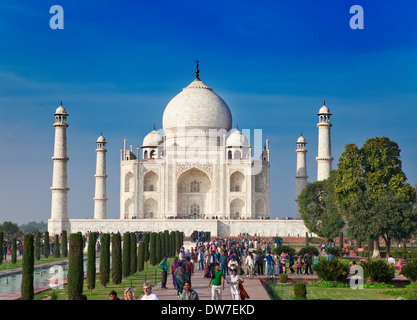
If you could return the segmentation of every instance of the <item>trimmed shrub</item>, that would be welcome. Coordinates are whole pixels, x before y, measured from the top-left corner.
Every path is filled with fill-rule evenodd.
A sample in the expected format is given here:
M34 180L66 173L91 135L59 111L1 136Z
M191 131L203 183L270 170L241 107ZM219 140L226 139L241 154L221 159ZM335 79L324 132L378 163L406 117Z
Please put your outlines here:
M16 238L13 238L12 241L12 246L11 259L11 263L14 264L16 263L17 259L17 245Z
M22 262L22 272L21 293L21 300L34 300L34 237L32 233L28 233L24 235L24 240L23 242L24 246Z
M61 238L62 245L61 243L62 251L62 257L67 257L68 255L68 239L67 232L68 231L64 230L62 232L62 240Z
M144 243L144 261L146 264L149 260L150 253L149 249L150 237L149 233L145 233L142 238L142 240Z
M296 283L294 286L294 290L295 300L307 300L307 289L305 284L303 283Z
M91 291L95 288L96 270L96 235L94 232L90 232L89 235L88 240L87 261L87 287L90 291L91 294L93 292Z
M164 255L165 255L169 257L170 257L170 244L169 231L167 230L164 231L165 247L165 251Z
M156 233L156 261L159 265L159 263L162 259L162 248L161 243L162 245L161 237L161 233Z
M281 275L280 273L279 279L280 283L287 283L288 281L288 275L286 273L282 273Z
M395 271L395 266L389 265L386 260L374 259L369 259L371 260L361 262L360 266L364 269L364 279L369 282L380 282L387 283L393 279Z
M323 260L314 267L314 270L317 274L319 280L324 281L341 282L345 281L349 273L349 267L339 259L335 258L335 259L327 261L328 260Z
M40 260L41 254L41 233L38 231L35 232L34 249L34 258L38 261Z
M3 244L4 238L4 232L0 231L0 236L1 250L3 250L3 247L4 243ZM3 251L2 251L0 255L0 265L2 264L4 255L3 256Z
M84 276L83 265L83 237L81 233L75 233L70 235L69 248L69 263L67 280L68 296L68 300L77 300L81 295L83 291L83 280Z
M130 246L130 275L132 275L136 273L137 269L137 238L135 233L131 233L130 238L131 243Z
M127 232L123 235L123 250L122 254L123 258L122 265L122 274L125 279L130 275L130 265L131 245L130 234L131 233Z
M106 287L109 282L110 270L110 234L106 233L107 234L102 234L101 239L100 261L100 282L103 287Z
M298 254L300 254L302 258L308 251L312 257L313 256L317 254L319 254L319 252L317 248L315 247L309 246L307 246L299 250Z
M166 248L165 247L165 233L163 232L160 233L161 249L161 258L160 262L162 260L165 255Z
M60 256L60 251L59 236L60 235L56 234L55 233L54 242L53 254L55 258L59 258Z
M44 239L43 254L46 259L49 257L50 251L50 244L49 233L47 230L44 235Z
M155 233L151 233L150 236L149 253L149 263L152 265L150 266L155 266L156 264L156 235Z
M115 284L120 284L122 281L122 272L121 241L121 235L119 234L113 234L112 239L112 267L111 271L112 283Z
M175 257L175 234L172 230L170 233L170 245L169 243L170 248L170 252L169 256L171 257Z
M413 284L417 284L417 260L415 259L410 259L401 269L401 273Z
M143 241L142 240L139 244L137 259L138 259L137 265L137 269L139 272L144 270L145 254L145 247L146 243Z
M284 253L290 254L294 257L296 254L296 252L294 248L288 246L280 245L278 246L272 250L272 253L275 254L281 255L283 251Z

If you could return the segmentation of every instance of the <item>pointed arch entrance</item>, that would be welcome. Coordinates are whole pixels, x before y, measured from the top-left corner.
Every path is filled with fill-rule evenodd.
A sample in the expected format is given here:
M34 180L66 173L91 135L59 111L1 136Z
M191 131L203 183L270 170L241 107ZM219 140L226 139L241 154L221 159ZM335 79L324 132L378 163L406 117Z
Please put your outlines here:
M212 188L210 179L206 173L196 168L191 168L180 175L177 180L177 216L182 217L187 217L191 216L197 218L202 218L206 216L210 216L213 212L212 207Z

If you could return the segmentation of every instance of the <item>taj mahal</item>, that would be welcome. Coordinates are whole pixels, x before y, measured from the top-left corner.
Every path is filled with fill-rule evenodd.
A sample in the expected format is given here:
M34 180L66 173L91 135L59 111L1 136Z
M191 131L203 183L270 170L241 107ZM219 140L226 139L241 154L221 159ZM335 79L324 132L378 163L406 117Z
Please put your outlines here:
M251 131L232 126L232 115L227 103L200 79L198 60L195 79L171 100L165 108L162 119L163 129L150 131L136 150L124 139L120 155L120 215L118 219L107 219L106 167L107 142L103 134L97 139L94 208L91 219L71 219L68 215L68 180L67 163L69 159L67 152L68 113L61 103L55 113L55 137L53 163L51 217L48 221L48 230L53 236L65 230L69 233L93 231L104 232L121 232L179 230L189 236L194 230L211 232L211 236L236 236L243 233L271 236L303 237L308 231L300 217L298 206L298 196L307 184L306 140L301 134L296 143L296 179L295 198L297 209L295 220L270 219L270 154L269 139L263 140L261 130L255 130L251 137ZM317 181L328 178L332 163L330 132L330 111L324 103L317 114L319 118L318 130Z

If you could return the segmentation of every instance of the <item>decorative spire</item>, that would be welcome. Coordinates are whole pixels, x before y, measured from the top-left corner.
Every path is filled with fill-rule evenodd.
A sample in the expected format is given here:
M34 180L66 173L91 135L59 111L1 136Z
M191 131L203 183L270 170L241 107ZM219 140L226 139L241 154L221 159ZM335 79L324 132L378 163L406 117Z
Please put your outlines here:
M236 129L238 132L238 124L237 122Z
M153 130L155 131L155 124L154 122Z
M200 80L199 75L199 61L197 58L196 63L196 72L195 70L196 74L196 79Z
M322 105L325 105L325 101L324 99L324 104Z
M61 99L61 104L60 104L62 107L62 101Z

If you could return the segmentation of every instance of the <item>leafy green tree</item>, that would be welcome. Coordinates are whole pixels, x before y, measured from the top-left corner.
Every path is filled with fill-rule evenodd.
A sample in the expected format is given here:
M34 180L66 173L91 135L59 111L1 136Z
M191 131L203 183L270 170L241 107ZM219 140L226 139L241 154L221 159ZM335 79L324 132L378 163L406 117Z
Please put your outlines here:
M50 251L50 240L49 233L47 230L44 234L44 239L43 254L46 259L49 257Z
M23 243L24 245L22 261L22 272L21 293L21 300L34 300L34 236L30 233L25 234Z
M132 275L136 273L137 269L137 238L135 233L131 233L130 238L131 243L130 247L131 251L130 258L130 274Z
M57 233L54 238L54 243L53 254L55 258L59 258L60 256L60 251L59 236Z
M67 238L68 240L67 232L68 231L64 230L62 232L62 240L61 238L62 244L62 257L67 257L68 255L68 243Z
M397 204L407 202L411 208L416 202L415 189L406 182L406 177L402 170L402 164L400 158L400 150L398 144L385 137L368 138L360 150L355 144L347 145L339 160L335 188L336 198L339 206L345 215L348 222L348 231L349 235L356 234L354 238L364 240L370 238L374 240L373 251L373 257L380 257L378 237L387 237L388 245L392 234L410 234L416 230L415 223L410 223L410 219L399 219L405 221L393 229L393 225L384 227L381 222L386 218L386 214L380 204L393 200L393 193L398 195L395 201L396 212L400 215L410 216L408 207Z
M122 257L123 255L122 268L122 274L125 279L130 275L130 265L131 245L130 234L131 233L127 232L123 235L123 250Z
M140 272L144 270L145 246L146 244L147 243L142 240L139 244L138 251L138 269L136 269Z
M14 264L16 263L17 259L17 243L16 238L13 238L12 241L12 246L11 259L11 263Z
M44 221L38 222L33 221L26 224L24 224L19 227L20 230L24 233L33 233L36 231L43 232L47 231L47 223L43 222Z
M68 300L77 300L82 295L83 289L83 280L84 276L83 263L83 236L80 232L76 233L70 234L69 245L69 260L68 275L67 279L68 295Z
M95 288L96 276L96 235L94 232L90 232L88 238L87 260L87 287L90 291L91 294L93 292L91 291Z
M103 287L106 287L109 282L110 270L110 234L106 233L101 235L101 239L100 260L100 282Z
M121 284L122 280L122 261L121 250L122 252L121 245L121 238L120 234L113 234L112 239L112 267L111 271L112 279L112 283L116 285Z
M17 238L23 235L22 231L19 228L17 224L10 221L6 221L1 225L0 226L0 232L1 230L4 234L4 237L9 240L13 238L13 237Z
M155 266L157 262L156 255L156 250L157 252L156 245L156 233L152 232L151 234L150 232L150 236L149 255L149 263L152 265L150 266Z
M316 234L320 237L322 237L332 241L340 232L344 225L344 221L341 214L339 212L334 194L334 190L335 172L332 170L328 179L307 184L299 196L299 206L301 214L301 217L309 231Z

